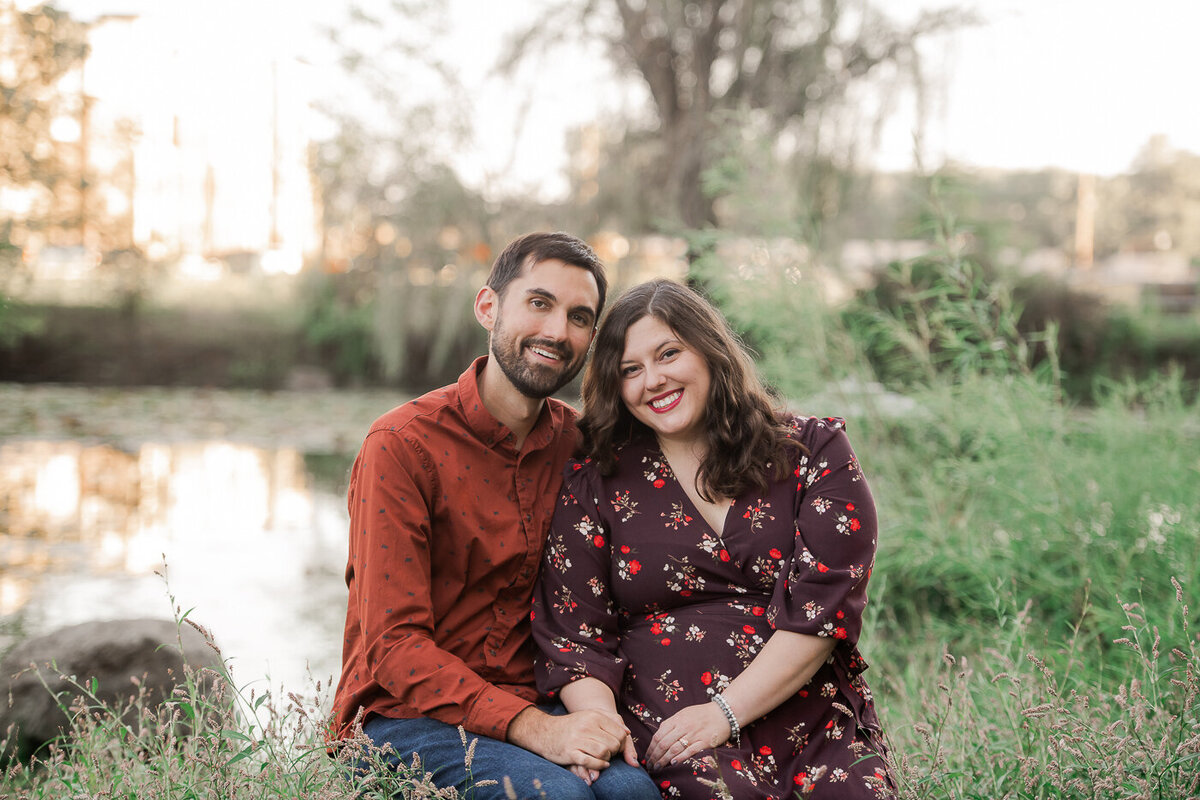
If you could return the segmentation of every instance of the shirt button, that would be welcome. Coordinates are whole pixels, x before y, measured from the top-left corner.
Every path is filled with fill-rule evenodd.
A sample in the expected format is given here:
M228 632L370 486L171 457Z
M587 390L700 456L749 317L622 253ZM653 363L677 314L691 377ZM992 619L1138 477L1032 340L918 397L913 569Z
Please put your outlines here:
M497 651L493 648L488 651L490 655L494 657L495 656L497 655Z

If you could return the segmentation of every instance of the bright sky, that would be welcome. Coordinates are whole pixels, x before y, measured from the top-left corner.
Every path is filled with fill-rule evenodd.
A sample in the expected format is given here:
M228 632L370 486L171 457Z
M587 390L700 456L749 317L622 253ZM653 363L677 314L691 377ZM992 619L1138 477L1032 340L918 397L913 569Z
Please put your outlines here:
M927 135L926 166L935 166L947 157L974 165L1013 168L1054 166L1111 174L1124 171L1151 134L1164 133L1174 146L1200 153L1200 113L1194 109L1195 34L1200 28L1200 1L1180 0L974 0L987 23L929 43L926 53L928 74L945 78L944 88L936 96ZM561 184L564 132L603 113L636 107L644 96L640 87L621 89L607 81L608 72L597 53L580 52L550 64L532 65L522 72L523 87L516 89L488 73L505 30L536 15L539 0L507 0L503 3L452 0L454 41L448 50L475 100L479 148L462 159L467 180L546 188ZM318 38L310 32L314 21L336 21L346 6L319 0L60 0L60 4L82 19L106 12L132 11L164 20L168 32L221 55L211 74L215 85L228 79L241 61L261 66L268 55L301 57L317 67L324 62ZM882 166L899 169L911 165L911 121L902 110L886 130L879 159ZM878 6L897 15L942 3L931 0L876 0ZM524 126L517 127L514 107L529 103Z

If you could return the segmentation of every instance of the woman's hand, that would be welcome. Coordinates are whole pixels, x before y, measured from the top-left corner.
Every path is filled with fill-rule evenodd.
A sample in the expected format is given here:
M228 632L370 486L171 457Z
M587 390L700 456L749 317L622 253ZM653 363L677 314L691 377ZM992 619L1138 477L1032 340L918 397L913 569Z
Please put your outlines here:
M702 751L720 746L728 740L731 734L730 726L722 710L713 701L686 707L665 720L652 738L647 750L646 763L648 768L655 769L689 758Z

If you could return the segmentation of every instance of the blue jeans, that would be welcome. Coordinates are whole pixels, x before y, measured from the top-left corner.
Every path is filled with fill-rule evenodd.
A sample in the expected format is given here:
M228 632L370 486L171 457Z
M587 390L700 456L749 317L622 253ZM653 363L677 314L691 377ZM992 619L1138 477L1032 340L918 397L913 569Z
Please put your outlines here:
M507 800L503 778L510 778L519 800L662 800L655 783L643 769L630 766L618 754L591 787L568 770L518 746L467 732L467 742L477 738L470 777L474 785L483 780L495 780L495 785L468 787L464 748L458 728L429 718L400 719L372 716L363 726L364 732L377 747L390 742L398 761L408 764L414 752L420 757L423 771L433 773L433 782L440 788L455 786L461 795L479 800ZM562 707L544 709L551 713L564 713Z

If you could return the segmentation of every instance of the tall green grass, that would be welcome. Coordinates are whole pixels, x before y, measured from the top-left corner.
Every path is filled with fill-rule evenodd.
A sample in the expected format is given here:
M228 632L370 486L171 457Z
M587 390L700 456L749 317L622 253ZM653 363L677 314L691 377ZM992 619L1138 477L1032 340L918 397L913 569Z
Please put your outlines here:
M890 267L901 295L874 306L869 292L836 312L821 301L821 285L789 265L738 274L714 264L706 285L759 356L759 366L794 408L844 417L880 509L880 541L864 648L905 798L1200 798L1200 713L1196 632L1188 626L1186 598L1200 587L1200 416L1195 389L1172 370L1138 382L1097 381L1088 409L1066 400L1054 353L1035 367L1029 340L1052 344L1054 330L1028 337L1018 333L1010 286L982 282L972 264L955 254L948 235L942 249L916 263ZM904 386L902 398L885 388Z

